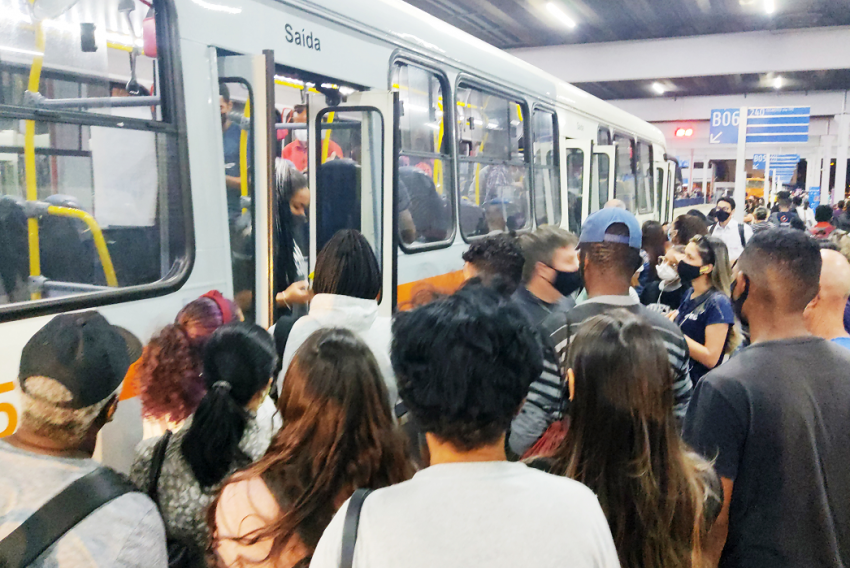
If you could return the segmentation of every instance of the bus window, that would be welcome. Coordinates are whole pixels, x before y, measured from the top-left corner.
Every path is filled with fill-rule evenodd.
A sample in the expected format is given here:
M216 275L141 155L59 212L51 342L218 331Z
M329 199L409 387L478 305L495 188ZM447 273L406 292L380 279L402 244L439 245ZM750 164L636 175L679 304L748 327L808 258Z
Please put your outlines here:
M649 144L640 140L635 147L637 152L635 160L636 170L636 188L638 213L648 213L653 210L654 204L652 177L652 165L651 148Z
M497 232L516 231L530 228L532 224L528 181L529 167L525 158L523 121L528 111L522 103L461 83L457 91L457 124L459 151L459 184L461 230L465 238Z
M610 130L605 127L599 127L597 133L597 145L611 145L611 137Z
M615 160L615 183L614 198L621 200L625 203L627 210L636 212L635 177L633 166L633 142L631 138L620 134L615 134L614 139L614 143L616 151Z
M316 190L317 250L321 249L336 232L343 229L354 229L360 231L373 248L379 262L382 258L383 168L383 116L379 110L365 108L342 111L322 110L318 117L318 138L322 138L321 161L317 171L317 186ZM337 141L343 152L353 158L339 158L326 150L331 138Z
M443 82L436 74L408 63L400 62L394 66L393 89L399 92L402 109L399 126L401 145L398 167L399 184L397 206L400 242L404 250L428 248L440 243L448 244L454 232L453 219L452 163L449 140L444 119L444 93Z
M610 167L610 160L608 154L602 153L593 153L592 160L593 181L595 181L595 186L593 190L595 194L596 200L591 202L591 213L602 209L608 200Z
M558 158L556 116L551 112L535 110L532 124L533 134L534 188L535 210L537 225L551 224L557 226L561 223L561 208L560 175L558 165Z
M656 167L655 172L656 177L655 182L655 202L657 205L660 219L661 217L661 213L665 203L664 188L664 169Z
M129 20L111 3L82 0L55 18L35 22L22 3L7 4L0 29L0 45L4 45L0 70L0 134L4 147L0 159L0 296L0 310L23 311L14 305L23 301L72 297L165 281L175 286L189 264L191 223L187 208L188 174L180 160L185 154L185 144L181 144L174 95L175 76L164 76L164 69L178 74L168 43L151 35L142 40L143 21L154 22L159 29L167 29L168 6L155 13L143 1L130 0ZM90 34L91 26L71 25L71 21L92 23L98 33Z
M567 174L567 189L569 230L576 234L580 233L582 219L584 163L584 153L581 149L572 148L567 150L566 160Z

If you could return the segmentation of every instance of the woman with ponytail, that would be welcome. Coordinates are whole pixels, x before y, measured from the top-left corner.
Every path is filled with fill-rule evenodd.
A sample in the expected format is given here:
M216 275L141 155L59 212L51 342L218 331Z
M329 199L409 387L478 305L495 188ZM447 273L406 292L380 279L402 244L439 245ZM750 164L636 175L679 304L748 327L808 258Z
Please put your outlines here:
M324 329L314 333L301 345L288 369L278 403L283 425L265 455L257 464L229 479L217 501L209 510L212 549L220 566L286 568L307 566L320 536L339 507L359 488L379 488L404 481L412 475L412 467L406 453L404 439L396 429L379 367L369 348L351 332L343 329Z
M190 415L194 412L207 389L201 377L203 350L211 334L223 325L242 317L236 304L222 296L220 292L213 290L189 303L179 311L173 323L166 326L150 340L141 357L128 373L125 390L137 389L139 393L131 392L122 393L122 399L138 395L141 401L143 417L146 421L146 438L152 435L160 435L165 429L178 427Z
M261 428L256 421L256 412L269 389L277 358L274 343L267 331L255 324L237 322L218 328L208 340L203 357L203 379L207 390L194 413L172 437L168 431L163 439L147 440L139 446L130 479L141 489L150 492L158 504L169 537L191 542L203 551L207 546L206 510L224 479L238 469L247 466L263 455L269 443L268 432ZM158 481L151 489L151 470L157 450L165 447Z

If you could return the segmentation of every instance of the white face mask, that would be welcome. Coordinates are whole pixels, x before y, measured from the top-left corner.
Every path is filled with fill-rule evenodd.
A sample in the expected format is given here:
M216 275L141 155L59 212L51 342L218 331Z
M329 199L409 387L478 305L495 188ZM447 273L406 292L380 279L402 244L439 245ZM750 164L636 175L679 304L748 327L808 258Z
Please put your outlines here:
M293 132L295 139L303 143L307 143L308 134L306 130L307 129L300 129L298 130L294 130Z
M667 283L671 283L679 280L679 276L677 270L668 264L669 263L664 262L657 266L656 270L658 276L663 282Z

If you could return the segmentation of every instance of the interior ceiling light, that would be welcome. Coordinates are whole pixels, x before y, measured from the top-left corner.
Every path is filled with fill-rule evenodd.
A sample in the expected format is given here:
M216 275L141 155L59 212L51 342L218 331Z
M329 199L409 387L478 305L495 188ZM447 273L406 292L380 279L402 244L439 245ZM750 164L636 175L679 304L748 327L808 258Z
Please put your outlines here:
M764 0L764 7L765 11L768 15L772 15L775 11L776 7L775 6L775 0Z
M656 93L660 95L665 93L666 89L665 88L661 83L657 82L653 82L651 86L652 90Z
M773 79L773 88L775 89L779 89L783 88L784 80L782 76L778 76Z
M554 2L549 2L546 6L547 10L559 21L568 28L572 29L576 27L577 23Z

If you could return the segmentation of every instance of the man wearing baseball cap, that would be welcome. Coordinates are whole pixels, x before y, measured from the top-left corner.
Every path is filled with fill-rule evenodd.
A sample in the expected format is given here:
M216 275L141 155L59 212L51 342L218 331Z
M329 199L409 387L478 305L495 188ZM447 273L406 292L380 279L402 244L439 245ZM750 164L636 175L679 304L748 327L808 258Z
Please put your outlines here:
M98 432L111 418L117 406L118 392L131 361L132 337L127 331L112 325L99 313L91 311L56 316L32 337L22 351L19 376L22 412L17 432L0 442L0 539L5 538L46 503L72 484L101 467L92 458ZM102 505L75 525L39 556L36 564L82 567L166 567L167 561L164 527L155 505L146 495L138 492L126 492Z
M571 340L585 321L614 309L624 309L647 320L661 336L667 349L674 374L674 412L679 421L683 420L691 397L692 387L689 375L690 364L686 340L678 327L662 315L649 310L629 295L630 282L637 269L643 264L641 258L642 234L640 224L632 213L620 208L613 207L600 210L587 217L583 225L579 240L579 265L588 299L566 313L551 314L542 323L544 335L548 335L558 361L545 360L540 381L546 383L559 382L563 384L563 374L560 368L564 365Z

